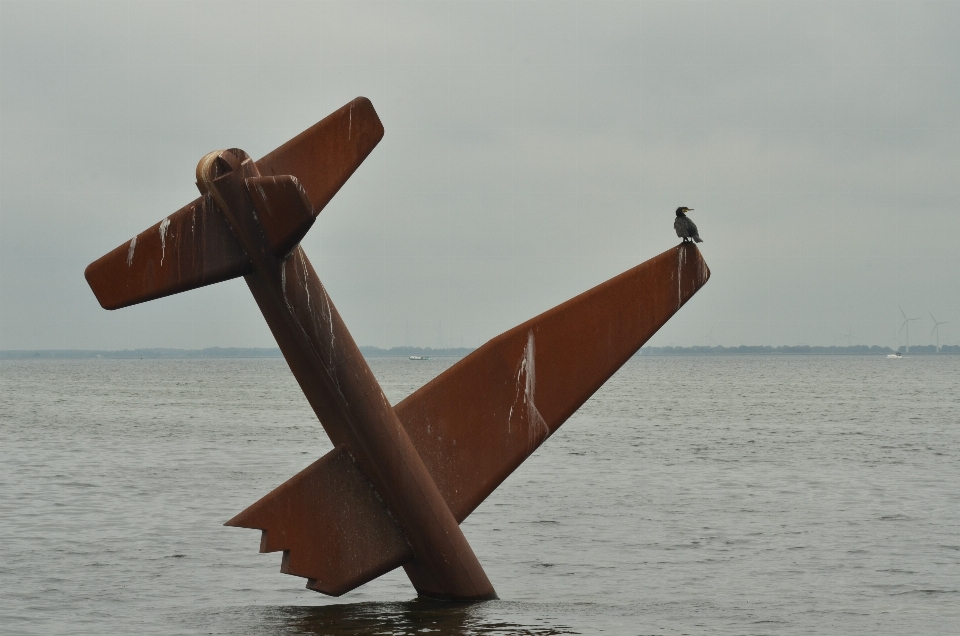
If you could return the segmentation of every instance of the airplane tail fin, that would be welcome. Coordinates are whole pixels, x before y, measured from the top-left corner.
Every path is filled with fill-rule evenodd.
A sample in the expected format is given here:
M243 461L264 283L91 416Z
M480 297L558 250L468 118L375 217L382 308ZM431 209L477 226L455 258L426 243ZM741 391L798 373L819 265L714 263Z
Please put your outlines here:
M253 202L263 231L269 245L277 256L282 258L291 252L306 234L316 219L317 211L311 204L307 194L297 179L289 174L278 177L257 177L245 179L245 184Z

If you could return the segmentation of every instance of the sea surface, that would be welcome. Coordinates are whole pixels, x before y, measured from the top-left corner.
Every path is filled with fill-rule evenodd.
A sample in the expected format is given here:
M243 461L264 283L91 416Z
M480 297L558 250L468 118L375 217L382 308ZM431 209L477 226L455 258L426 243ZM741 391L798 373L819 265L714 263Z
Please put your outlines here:
M401 568L338 599L304 589L305 580L280 573L280 553L258 554L259 531L223 527L224 522L331 448L283 360L57 360L0 362L0 634L334 634L960 634L960 356L876 357L634 357L462 525L502 600L476 604L419 602ZM372 358L369 362L391 401L398 401L455 361Z

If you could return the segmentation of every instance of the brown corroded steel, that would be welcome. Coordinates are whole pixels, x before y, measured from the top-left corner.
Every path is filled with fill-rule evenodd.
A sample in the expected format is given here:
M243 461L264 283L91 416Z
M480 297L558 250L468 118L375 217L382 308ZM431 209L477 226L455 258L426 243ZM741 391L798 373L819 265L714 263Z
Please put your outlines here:
M230 237L226 272L217 273L221 281L235 272L243 275L295 376L332 441L351 457L385 506L396 527L379 532L395 539L398 531L411 550L416 574L412 581L421 594L437 598L477 599L496 598L495 591L455 520L298 243L316 217L316 205L325 205L382 136L382 127L368 100L357 100L256 163L238 148L210 153L197 164L197 183L203 196L181 212L175 225L167 218L156 227L160 251L158 263L153 231L145 239L130 241L135 249L124 257L122 246L88 267L87 278L104 307L118 307L176 292L206 282L204 264L188 256L210 245L205 234L196 232L194 219L224 218ZM135 246L137 242L153 247L137 256ZM337 592L344 585L338 579L330 583L332 591ZM314 588L325 590L326 580L315 581ZM217 237L229 236L218 227Z
M455 517L462 521L515 469L623 365L708 279L711 274L697 247L683 243L496 337L394 407Z
M88 266L84 275L104 309L116 309L234 278L252 272L252 263L237 243L222 215L206 206L198 198Z
M252 264L233 235L222 214L203 205L200 197L94 262L85 271L86 278L102 306L107 309L120 308L245 275L252 271ZM291 176L297 179L306 191L315 212L319 213L370 153L383 136L383 127L370 101L361 97L350 102L259 160L256 167L263 177Z
M204 202L218 206L254 265L254 272L244 277L300 386L335 446L345 446L382 499L410 544L423 576L413 582L421 594L433 597L465 599L495 598L495 593L480 564L347 329L302 249L297 247L289 258L268 248L265 228L274 222L257 213L253 193L270 201L271 197L258 191L264 184L255 163L235 150L210 153L198 164L198 185L212 196ZM268 218L284 217L282 201L300 209L295 217L313 216L311 204L305 193L301 196L272 197L272 203L280 213Z
M677 246L492 339L394 407L399 418L457 521L462 522L480 503L649 339L708 280L710 273L698 249L691 243ZM261 551L284 551L284 572L309 578L308 587L319 590L320 581L338 581L339 572L350 571L350 581L366 582L398 563L409 563L412 553L402 542L388 541L368 544L365 552L354 528L388 513L371 503L344 502L329 495L321 500L314 495L329 481L361 479L338 464L339 447L231 520L228 524L264 530ZM349 563L339 560L336 573L327 545L348 545L358 555Z
M458 525L673 315L709 279L709 270L694 244L679 245L491 340L392 408L299 244L321 210L380 140L384 131L369 101L360 97L256 162L239 149L211 152L197 166L197 182L203 196L87 267L86 277L101 304L110 310L243 275L290 367L335 448L227 523L262 530L261 552L283 551L282 572L308 578L308 588L338 596L402 564L420 595L451 599L495 599L495 592Z

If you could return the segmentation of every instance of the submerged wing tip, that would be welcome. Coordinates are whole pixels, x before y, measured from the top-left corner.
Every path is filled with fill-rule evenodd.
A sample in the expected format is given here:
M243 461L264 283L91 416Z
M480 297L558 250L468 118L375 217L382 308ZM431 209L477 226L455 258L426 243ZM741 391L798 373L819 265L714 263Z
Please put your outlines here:
M347 586L328 586L318 579L312 578L308 578L305 588L332 597L339 597L354 588L345 589Z

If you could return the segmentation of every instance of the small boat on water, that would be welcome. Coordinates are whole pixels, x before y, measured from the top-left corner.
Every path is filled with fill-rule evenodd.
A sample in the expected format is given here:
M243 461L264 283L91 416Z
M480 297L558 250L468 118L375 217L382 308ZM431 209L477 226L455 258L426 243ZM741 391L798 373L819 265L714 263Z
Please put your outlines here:
M897 352L895 353L889 354L885 357L895 359L899 359L903 357L901 353Z
M416 361L425 360L430 360L430 356L409 356L410 361L411 360L418 360Z

